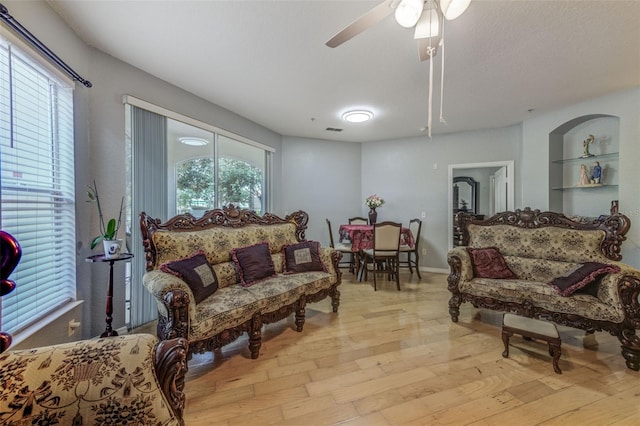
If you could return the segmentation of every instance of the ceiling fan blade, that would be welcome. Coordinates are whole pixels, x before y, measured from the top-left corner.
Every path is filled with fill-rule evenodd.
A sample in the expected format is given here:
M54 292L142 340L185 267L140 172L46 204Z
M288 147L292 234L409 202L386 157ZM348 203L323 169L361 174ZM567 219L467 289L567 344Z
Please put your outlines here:
M333 48L338 46L364 31L370 27L378 23L391 14L397 5L398 0L384 0L384 1L368 11L329 40L326 45Z
M439 38L435 37L437 38L432 38L431 43L429 38L422 38L416 39L418 50L419 57L420 61L425 61L430 59L437 54L437 49L439 42ZM431 55L430 52L430 45L431 47Z

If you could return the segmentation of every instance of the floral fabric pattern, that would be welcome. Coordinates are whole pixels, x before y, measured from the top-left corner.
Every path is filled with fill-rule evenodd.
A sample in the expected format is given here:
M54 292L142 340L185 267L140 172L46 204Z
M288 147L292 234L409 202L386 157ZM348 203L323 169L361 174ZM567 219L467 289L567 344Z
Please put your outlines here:
M477 248L496 246L504 256L514 256L532 258L542 258L550 260L579 263L587 261L600 262L610 261L600 252L600 245L606 236L603 230L579 230L554 227L547 227L532 229L527 229L506 225L481 226L474 224L469 224L468 229L470 236L469 246Z
M269 250L272 254L281 252L284 246L298 242L295 234L296 228L293 223L266 225L252 225L239 228L212 228L195 231L188 231L182 232L161 230L154 232L152 238L157 251L156 267L164 263L188 257L195 251L202 250L207 254L207 258L212 265L232 261L230 251L235 248L245 247L266 241L269 245Z
M0 357L0 417L0 425L43 425L48 424L99 425L179 425L155 379L153 363L154 349L157 339L152 335L138 334L56 345L34 349L5 352Z

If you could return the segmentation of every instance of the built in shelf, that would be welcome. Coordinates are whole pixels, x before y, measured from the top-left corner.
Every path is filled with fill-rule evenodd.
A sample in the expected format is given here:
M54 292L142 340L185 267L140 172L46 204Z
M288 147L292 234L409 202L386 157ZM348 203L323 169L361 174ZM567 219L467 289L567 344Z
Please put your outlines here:
M613 160L618 159L619 153L615 152L616 153L611 153L596 155L585 157L572 158L556 160L553 160L552 163L559 163L557 164L582 162L590 160L604 160L611 159Z
M574 186L552 187L552 190L564 190L583 189L594 189L606 187L616 187L619 185L615 184L586 184L588 185Z

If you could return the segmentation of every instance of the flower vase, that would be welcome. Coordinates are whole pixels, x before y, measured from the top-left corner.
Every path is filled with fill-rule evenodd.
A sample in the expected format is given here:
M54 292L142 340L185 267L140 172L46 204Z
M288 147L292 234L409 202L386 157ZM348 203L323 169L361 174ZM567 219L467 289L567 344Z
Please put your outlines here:
M368 213L369 223L370 225L374 225L376 223L377 219L377 212L375 208L370 208L370 210Z

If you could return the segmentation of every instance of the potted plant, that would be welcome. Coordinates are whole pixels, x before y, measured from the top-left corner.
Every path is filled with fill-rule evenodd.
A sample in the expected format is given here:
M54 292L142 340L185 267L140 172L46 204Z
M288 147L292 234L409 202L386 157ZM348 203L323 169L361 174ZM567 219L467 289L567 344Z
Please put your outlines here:
M115 258L119 257L122 240L117 238L118 232L121 224L121 220L124 203L124 198L122 196L120 208L117 220L114 218L110 218L105 225L105 221L97 187L95 180L94 179L93 186L87 186L87 190L88 202L95 202L97 206L100 222L100 230L101 234L92 239L90 247L93 250L102 240L104 249L104 254L106 258Z

